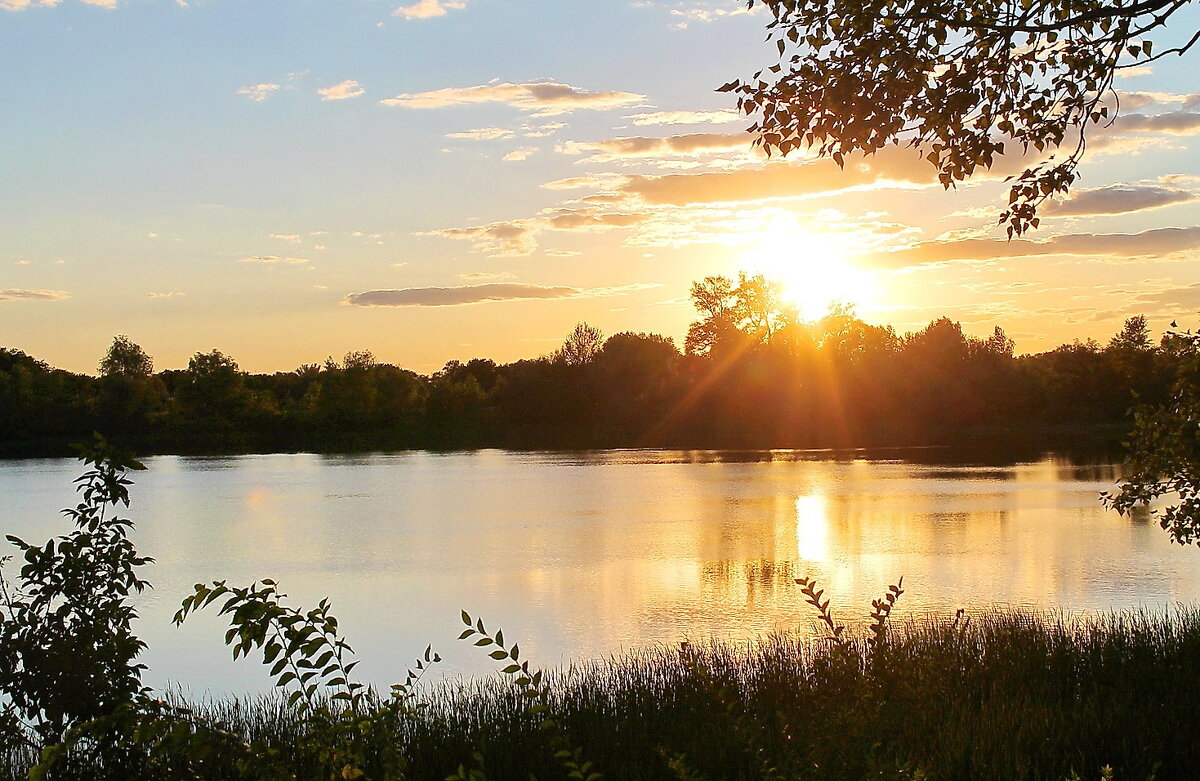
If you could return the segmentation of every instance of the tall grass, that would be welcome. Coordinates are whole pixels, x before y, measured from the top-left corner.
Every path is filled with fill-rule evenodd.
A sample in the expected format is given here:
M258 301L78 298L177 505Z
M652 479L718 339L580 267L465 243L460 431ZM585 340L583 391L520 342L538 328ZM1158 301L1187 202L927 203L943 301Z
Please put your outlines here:
M1108 765L1118 780L1200 778L1200 609L1188 607L1165 613L1100 614L1081 618L1026 612L993 611L967 619L911 619L894 625L881 643L868 633L836 642L781 635L746 644L718 643L649 649L600 662L579 664L548 673L548 706L569 738L608 779L1036 779L1099 778ZM462 763L481 767L491 779L562 778L562 768L520 689L501 676L423 687L417 698L419 706L401 718L394 738L408 757L408 778L442 780ZM269 744L287 757L302 728L281 699L266 697L201 703L196 709L237 734ZM296 779L314 778L310 768L294 767Z

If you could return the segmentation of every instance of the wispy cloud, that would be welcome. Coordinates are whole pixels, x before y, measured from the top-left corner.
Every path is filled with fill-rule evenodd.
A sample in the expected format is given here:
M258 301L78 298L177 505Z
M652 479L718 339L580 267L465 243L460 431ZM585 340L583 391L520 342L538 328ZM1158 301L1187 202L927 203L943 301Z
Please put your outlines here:
M272 256L249 256L238 259L242 263L276 264L293 265L306 264L310 261L305 258Z
M455 138L484 141L510 138L514 135L512 131L504 128L494 127L486 127L446 134L448 138Z
M749 151L753 137L747 133L720 134L716 133L693 133L659 138L643 137L621 137L596 141L567 141L557 147L557 152L568 155L590 155L585 161L592 162L606 162L621 158L655 158L667 156L688 156L733 151Z
M1040 211L1047 216L1108 215L1147 210L1197 200L1197 194L1187 190L1159 185L1134 185L1118 184L1100 188L1073 190L1067 199L1049 204Z
M152 299L167 299L184 296L185 294L179 291L165 291L161 292L150 292L146 295Z
M595 209L554 209L532 218L491 223L487 225L434 230L419 234L454 239L471 241L475 250L496 257L530 256L537 248L536 236L544 230L555 230L588 232L630 227L646 221L646 214L627 212L613 212Z
M462 0L419 0L411 4L399 6L391 13L396 16L411 20L420 19L426 19L444 16L451 10L460 10L466 8L466 2Z
M1178 111L1152 115L1138 114L1125 114L1117 118L1113 126L1114 132L1140 132L1163 133L1174 135L1191 135L1200 132L1200 113L1185 111Z
M341 83L317 90L322 100L341 100L353 98L361 95L365 93L365 89L355 80L346 80Z
M0 301L34 300L39 301L57 301L69 298L70 294L64 291L58 290L36 289L0 289Z
M281 85L274 83L261 83L256 85L243 87L239 88L236 93L244 96L253 101L260 102L265 101L281 88Z
M387 105L415 109L431 109L459 105L486 103L502 103L524 110L536 112L535 116L551 116L579 109L603 110L631 105L644 100L644 95L620 91L590 91L557 82L534 82L520 83L499 82L459 88L447 88L417 93L406 93L380 101Z
M660 287L656 284L642 283L614 287L580 288L519 283L491 283L454 287L433 287L367 291L347 296L343 303L358 306L418 306L423 307L452 306L504 301L603 297L627 294L641 290Z
M536 147L523 147L511 151L503 156L503 161L523 161L538 151Z
M19 11L36 7L52 8L58 6L62 0L0 0L0 10L9 11ZM86 4L109 9L117 8L117 0L81 0Z
M632 120L634 124L639 126L658 125L684 125L709 123L720 124L749 120L736 111L728 110L702 111L687 111L677 110L671 111L645 112L628 115L624 118Z
M549 287L531 284L513 283L490 283L455 287L433 287L367 291L350 295L344 300L348 304L359 306L449 306L512 300L568 298L576 295L581 291L571 287Z
M874 265L894 268L953 261L989 261L998 259L1055 255L1127 259L1170 256L1177 253L1200 250L1200 227L1166 227L1131 233L1094 234L1088 233L1058 235L1039 240L1015 239L1009 241L972 238L955 241L938 241L924 242L902 250L876 253L873 257Z

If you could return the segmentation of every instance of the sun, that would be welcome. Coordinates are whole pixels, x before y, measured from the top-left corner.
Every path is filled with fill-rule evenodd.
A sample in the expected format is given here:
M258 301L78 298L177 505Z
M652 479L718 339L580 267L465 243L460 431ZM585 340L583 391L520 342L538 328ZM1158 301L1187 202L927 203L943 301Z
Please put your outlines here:
M781 284L783 298L796 307L802 320L812 321L823 317L835 303L849 304L860 310L874 304L877 297L877 287L873 274L854 265L848 247L832 234L794 230L774 231L736 256L737 268L751 274L760 274Z

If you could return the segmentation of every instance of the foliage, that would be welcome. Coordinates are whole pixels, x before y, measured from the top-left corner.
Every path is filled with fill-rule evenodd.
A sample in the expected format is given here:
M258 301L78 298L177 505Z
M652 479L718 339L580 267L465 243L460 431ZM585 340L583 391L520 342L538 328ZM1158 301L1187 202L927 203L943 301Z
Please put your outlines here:
M116 376L134 377L141 376L147 376L153 373L153 362L149 355L138 345L134 343L126 335L117 335L100 363L98 369L100 374L105 377Z
M562 345L553 355L553 361L569 366L583 366L592 362L601 351L603 344L603 335L601 330L582 322L575 326Z
M929 161L946 189L993 165L999 156L1020 154L1025 170L1012 180L1008 207L1000 217L1012 237L1038 225L1037 206L1047 197L1066 192L1077 177L1076 168L1085 151L1087 125L1113 119L1112 84L1119 69L1145 65L1169 54L1182 54L1196 42L1199 32L1180 46L1159 50L1145 36L1160 30L1189 0L985 0L969 3L952 0L758 0L771 14L767 35L779 54L778 63L720 88L737 94L739 108L756 119L751 129L764 149L784 154L808 148L843 165L856 154L872 155L894 145L911 146ZM1071 150L1060 160L1049 153L1061 146Z
M133 522L115 515L116 507L129 504L127 471L145 468L138 461L99 438L87 449L81 449L81 459L91 468L75 481L82 500L75 508L64 511L76 528L39 546L10 535L6 538L20 551L21 567L12 581L0 573L0 693L7 723L26 742L41 746L57 743L69 729L105 715L134 700L142 691L140 677L144 666L135 662L145 644L133 634L131 623L138 613L129 598L149 586L138 571L153 560L138 554L128 536Z
M542 671L533 669L527 660L521 660L519 646L515 643L506 647L502 630L490 634L481 619L474 619L464 610L460 616L466 627L460 634L459 640L474 640L474 645L481 647L496 647L488 653L490 658L504 665L500 673L509 677L521 697L528 703L527 713L536 718L539 730L549 737L554 759L558 761L567 778L582 781L600 781L602 775L595 770L592 763L584 759L582 750L571 742L560 720L551 713L551 692L548 680ZM447 781L484 781L486 777L481 768L468 769L465 765L459 765L456 772L447 777Z
M93 429L142 451L218 453L480 447L823 447L945 443L1001 428L1026 432L1098 431L1116 447L1131 403L1164 404L1182 352L1149 342L1150 322L1133 317L1104 345L1089 339L1035 355L1015 355L1013 342L998 325L986 337L967 334L960 324L943 316L908 334L862 321L850 306L837 305L815 323L800 320L769 279L745 275L705 278L691 288L697 312L681 354L671 339L655 334L619 333L607 339L583 323L556 354L499 365L485 358L450 362L427 377L379 361L363 350L342 359L268 375L243 372L233 358L215 350L194 355L187 368L145 376L86 377L54 369L18 351L0 351L0 455L54 454Z
M341 635L327 599L306 612L285 604L275 582L266 578L247 587L228 587L224 581L196 585L193 594L185 598L174 620L179 625L192 613L222 599L220 614L229 616L230 627L224 639L232 646L234 660L259 650L277 689L287 693L288 712L303 728L291 762L307 769L306 776L325 779L403 779L405 760L394 738L399 718L408 706L422 671L441 659L428 648L403 682L392 686L389 696L383 698L351 676L358 662L352 659L353 650Z
M693 303L702 318L690 326L685 342L685 348L689 354L706 354L742 351L755 344L770 344L780 331L797 322L798 316L795 309L783 303L779 284L768 280L762 275L751 276L741 272L736 284L725 276L711 276L692 284L690 293Z
M1200 333L1186 331L1168 334L1164 342L1165 348L1176 359L1177 371L1170 398L1166 403L1142 406L1136 411L1128 461L1129 469L1118 491L1105 497L1109 504L1123 514L1148 505L1164 497L1169 497L1173 503L1157 512L1161 526L1180 544L1200 544ZM1122 341L1137 341L1137 334Z

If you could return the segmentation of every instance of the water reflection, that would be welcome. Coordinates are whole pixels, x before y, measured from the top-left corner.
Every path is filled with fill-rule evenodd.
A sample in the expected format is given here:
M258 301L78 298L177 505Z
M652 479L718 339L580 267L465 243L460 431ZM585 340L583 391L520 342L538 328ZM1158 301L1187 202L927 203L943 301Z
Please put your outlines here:
M813 495L795 499L796 521L796 549L799 559L806 561L824 562L828 554L827 540L828 530L827 510L825 496Z
M138 545L158 560L150 577L157 588L142 605L141 635L148 641L152 681L187 680L200 689L262 689L268 682L255 665L229 663L216 615L203 615L182 629L172 628L169 617L194 582L221 577L237 583L273 576L302 604L330 596L370 680L383 684L402 676L405 662L431 642L447 658L446 671L487 672L490 660L456 641L459 608L484 616L541 663L601 656L625 648L710 636L745 637L779 628L807 626L809 615L792 580L810 574L826 585L840 619L864 621L871 601L903 574L907 589L897 614L1004 603L1074 610L1163 606L1200 597L1200 555L1171 545L1156 524L1107 513L1096 498L1119 477L1119 466L1052 457L1017 463L946 463L944 459L903 460L894 453L779 451L728 454L714 451L599 451L584 453L482 453L403 453L353 457L298 455L149 459L132 492ZM72 461L29 461L0 466L0 488L9 506L4 531L40 539L66 529L56 510L73 502L71 482L79 467Z

